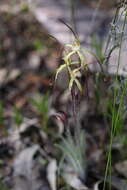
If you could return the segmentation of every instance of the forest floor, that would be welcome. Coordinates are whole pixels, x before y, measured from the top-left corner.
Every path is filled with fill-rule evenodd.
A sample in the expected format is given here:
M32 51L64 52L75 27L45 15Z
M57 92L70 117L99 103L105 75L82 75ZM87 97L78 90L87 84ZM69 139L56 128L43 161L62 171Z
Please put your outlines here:
M112 122L111 118L112 114L112 100L113 102L112 88L114 76L104 73L92 72L88 69L81 77L81 82L83 89L81 94L76 94L76 103L72 99L73 96L68 89L68 77L66 72L61 75L55 84L55 73L59 65L63 63L62 56L63 45L50 36L47 30L42 26L29 9L26 4L16 6L16 8L10 9L8 1L1 1L0 14L0 190L43 190L74 189L103 190L103 184L105 176L105 170L107 162L107 153L110 147L110 134ZM111 149L112 154L111 163L111 167L106 179L106 186L105 190L110 190L110 181L112 190L127 190L127 123L126 112L122 110L118 119L119 121L118 126L122 127L122 131L114 137ZM62 160L64 156L61 150L62 140L68 138L68 130L69 128L73 139L76 125L81 129L84 135L83 142L83 165L81 165L84 174L82 179L69 163L69 159ZM72 154L78 150L72 146ZM118 102L115 110L117 115L119 102ZM74 141L75 147L79 149L79 146ZM119 78L120 81L125 78ZM112 177L110 178L110 172Z

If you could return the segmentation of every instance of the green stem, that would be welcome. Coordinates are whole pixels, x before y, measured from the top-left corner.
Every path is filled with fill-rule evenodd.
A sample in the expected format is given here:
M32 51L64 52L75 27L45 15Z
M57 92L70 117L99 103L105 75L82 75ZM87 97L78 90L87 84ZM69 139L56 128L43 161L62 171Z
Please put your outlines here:
M104 183L103 190L105 190L106 184L106 180L108 175L108 171L110 175L110 187L109 185L110 190L111 190L111 166L112 168L111 160L112 162L111 156L112 158L111 153L113 141L113 139L115 135L117 129L117 125L121 110L121 109L123 105L124 101L123 101L127 86L127 84L122 93L122 95L120 100L119 109L118 107L117 117L115 114L115 108L117 97L118 91L117 87L115 87L114 92L113 110L112 120L111 129L110 144L108 154L108 158L106 166L105 176L104 179ZM122 48L122 43L124 35L126 21L127 19L127 10L126 12L123 25L122 29L122 33L120 41L120 46L118 59L118 63L116 75L115 82L116 83L118 84L118 75L120 64ZM109 170L110 168L110 172Z

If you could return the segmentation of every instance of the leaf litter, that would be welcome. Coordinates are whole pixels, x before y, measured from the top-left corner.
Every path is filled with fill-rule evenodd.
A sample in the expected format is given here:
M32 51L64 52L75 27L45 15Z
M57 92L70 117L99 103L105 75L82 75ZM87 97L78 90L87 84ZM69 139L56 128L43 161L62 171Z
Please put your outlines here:
M84 92L82 89L82 93L78 107L79 122L85 137L81 139L83 143L82 149L84 154L83 161L79 168L80 158L80 151L76 142L73 142L75 122L72 105L71 95L66 86L63 88L64 75L60 82L55 85L50 82L54 80L54 72L58 64L62 62L58 49L62 49L61 45L47 35L48 32L44 29L27 9L25 14L19 8L20 12L10 13L9 10L4 11L0 11L1 19L0 24L3 31L0 31L0 39L2 46L0 46L0 98L2 102L0 112L0 177L0 189L17 190L54 190L68 188L69 184L71 189L84 190L101 190L103 186L104 174L104 169L106 165L106 155L109 135L108 122L108 116L105 116L106 109L103 103L107 101L106 96L103 92L104 89L108 89L111 79L104 75L102 75L100 87L100 91L103 97L96 103L98 96L95 86L95 82L96 76L88 70L85 75L80 78L82 85L87 82L88 94L86 96L86 85ZM114 161L113 166L112 188L118 190L127 190L126 179L126 155L116 146L113 150L112 156ZM40 100L44 100L50 102L47 108ZM33 98L38 101L33 104L29 101ZM122 148L126 148L126 142L123 143ZM67 141L67 135L73 136ZM38 108L41 103L44 109ZM57 71L58 73L64 68L64 66ZM68 134L68 127L70 130L70 134ZM83 169L82 175L79 175ZM36 98L40 96L42 99ZM75 166L75 158L77 162ZM106 183L109 183L108 178ZM62 157L62 150L64 154ZM63 142L65 143L63 147Z

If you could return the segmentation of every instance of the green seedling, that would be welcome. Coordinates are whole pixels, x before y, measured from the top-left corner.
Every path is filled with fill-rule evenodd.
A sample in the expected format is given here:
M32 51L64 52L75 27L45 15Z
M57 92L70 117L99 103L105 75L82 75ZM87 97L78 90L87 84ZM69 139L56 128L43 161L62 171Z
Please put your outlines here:
M35 40L33 44L35 49L35 50L40 51L41 51L45 48L44 47L41 42L40 40Z
M24 13L28 13L29 11L29 7L27 3L23 3L21 7L21 12Z
M48 119L49 105L48 98L49 100L49 94L48 93L46 94L45 95L38 98L38 100L34 99L31 99L31 103L33 104L36 109L38 113L42 118L42 123L44 127L44 129L47 129Z
M94 35L92 39L92 47L94 48L96 56L100 63L103 64L105 59L105 56L103 50L103 41L102 41L96 38L98 37Z
M20 126L23 121L23 117L19 109L15 106L14 107L14 120L17 126Z
M0 161L0 167L3 166L4 162L1 158Z

